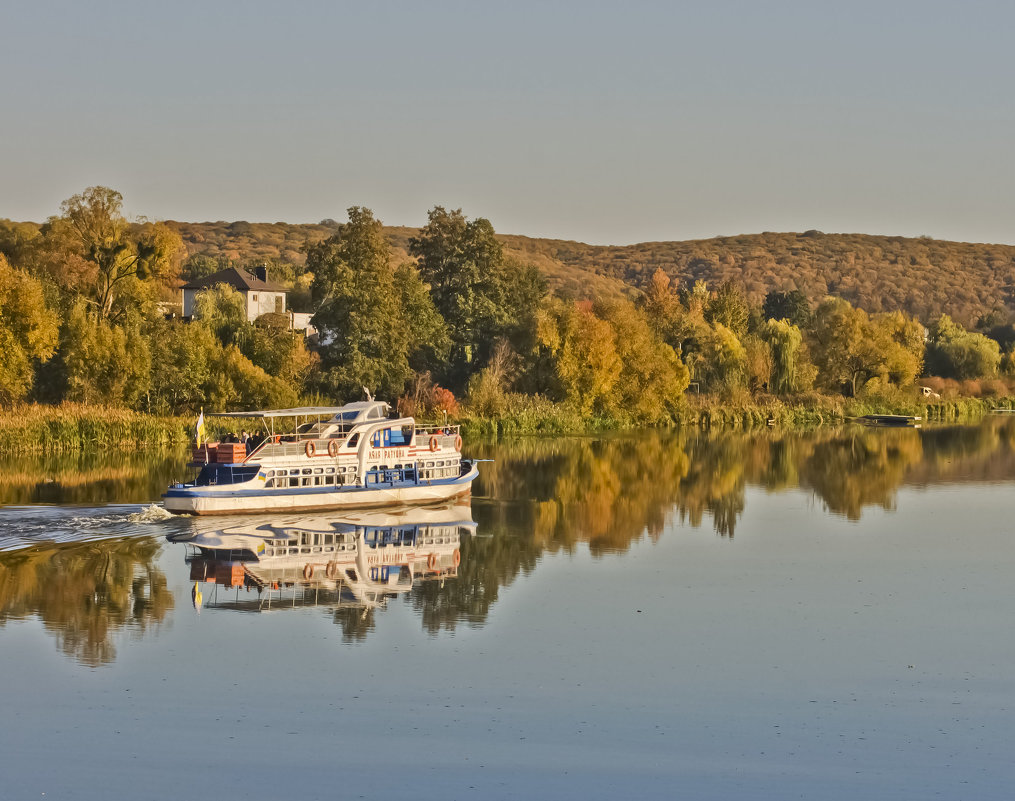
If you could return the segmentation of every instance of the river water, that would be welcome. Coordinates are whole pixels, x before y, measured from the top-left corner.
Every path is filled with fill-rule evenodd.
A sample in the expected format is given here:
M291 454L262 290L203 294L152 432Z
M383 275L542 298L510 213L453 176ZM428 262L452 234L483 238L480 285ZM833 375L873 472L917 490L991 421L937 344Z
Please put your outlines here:
M411 583L370 589L347 578L304 580L298 569L236 571L228 560L203 558L190 540L226 526L312 525L297 519L170 519L155 505L164 486L185 474L184 455L0 460L0 675L3 703L0 755L3 798L399 798L1008 799L1015 784L1011 747L1015 701L1015 536L1015 420L996 417L976 426L915 429L842 428L799 434L661 433L472 445L471 454L485 459L469 507L359 520L368 532L443 530L449 537L434 570L415 570Z

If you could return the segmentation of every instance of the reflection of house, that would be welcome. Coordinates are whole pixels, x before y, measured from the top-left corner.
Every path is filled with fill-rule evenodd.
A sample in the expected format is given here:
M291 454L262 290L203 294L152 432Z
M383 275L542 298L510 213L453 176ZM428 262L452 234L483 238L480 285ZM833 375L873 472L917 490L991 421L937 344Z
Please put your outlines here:
M183 286L183 317L193 316L196 295L201 291L223 283L237 290L244 298L247 321L252 322L263 314L272 313L284 314L286 310L286 291L284 287L268 280L266 267L257 267L252 273L238 268L229 268L190 282Z

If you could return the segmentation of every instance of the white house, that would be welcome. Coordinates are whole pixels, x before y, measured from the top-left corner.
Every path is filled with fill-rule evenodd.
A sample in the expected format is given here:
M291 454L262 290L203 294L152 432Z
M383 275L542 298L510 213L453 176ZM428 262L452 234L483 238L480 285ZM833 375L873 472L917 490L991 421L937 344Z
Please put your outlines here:
M267 280L267 267L257 267L252 273L242 269L229 268L200 279L189 282L182 287L182 312L185 319L193 316L196 294L201 291L222 284L230 285L244 296L247 321L252 322L261 315L274 312L282 314L286 313L286 290L282 286Z

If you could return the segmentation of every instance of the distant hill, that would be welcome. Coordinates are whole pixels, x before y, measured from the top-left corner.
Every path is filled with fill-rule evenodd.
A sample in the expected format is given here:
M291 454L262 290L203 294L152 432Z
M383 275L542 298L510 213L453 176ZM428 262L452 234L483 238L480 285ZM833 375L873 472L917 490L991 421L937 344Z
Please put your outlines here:
M800 233L766 233L677 242L654 242L625 246L595 246L576 242L500 234L507 255L538 266L556 292L576 297L631 295L646 284L658 267L686 288L701 278L711 286L729 278L741 282L751 296L759 301L770 289L800 289L816 300L828 294L838 295L871 312L902 309L927 321L947 312L967 326L995 308L1007 316L1015 306L1015 246L962 243L930 239L808 232ZM336 224L237 223L170 223L183 237L190 255L200 254L242 262L258 260L304 263L303 246L333 234ZM396 259L407 259L408 240L418 229L389 226L386 230Z

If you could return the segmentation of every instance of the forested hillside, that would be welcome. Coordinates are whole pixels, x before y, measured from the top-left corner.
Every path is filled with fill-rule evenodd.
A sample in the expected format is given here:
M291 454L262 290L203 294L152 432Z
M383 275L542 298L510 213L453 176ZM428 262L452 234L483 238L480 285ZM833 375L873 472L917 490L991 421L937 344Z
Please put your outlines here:
M557 293L577 297L631 295L631 287L645 288L658 267L687 290L699 279L712 287L727 279L741 283L751 299L760 302L769 291L800 289L816 302L826 295L837 295L870 312L903 310L927 322L945 313L968 326L995 309L1004 317L1015 303L1015 246L950 242L924 238L885 237L860 234L826 234L810 230L804 233L767 233L678 242L654 242L625 246L594 246L576 242L499 234L506 256L537 267ZM329 220L319 224L241 223L169 223L182 237L189 254L242 263L257 260L301 264L305 261L304 246L332 235L338 224ZM408 259L408 240L418 229L388 226L384 228L395 260Z
M347 222L310 225L131 221L122 214L122 195L109 187L93 186L69 198L44 224L0 222L0 404L29 400L107 405L168 415L233 408L290 407L302 401L359 397L364 387L398 403L403 412L454 413L459 404L485 419L600 421L615 424L672 422L684 414L686 388L725 404L760 398L801 399L812 407L842 395L895 408L917 396L916 378L943 393L998 396L1015 377L1015 316L1011 307L1015 248L813 232L611 247L497 234L491 221L435 205L422 229L386 227L365 207L351 207ZM311 313L320 338L306 338L285 315L265 314L250 322L242 294L223 284L198 294L191 320L178 316L180 281L254 263L268 263L271 278L289 288L289 309Z

